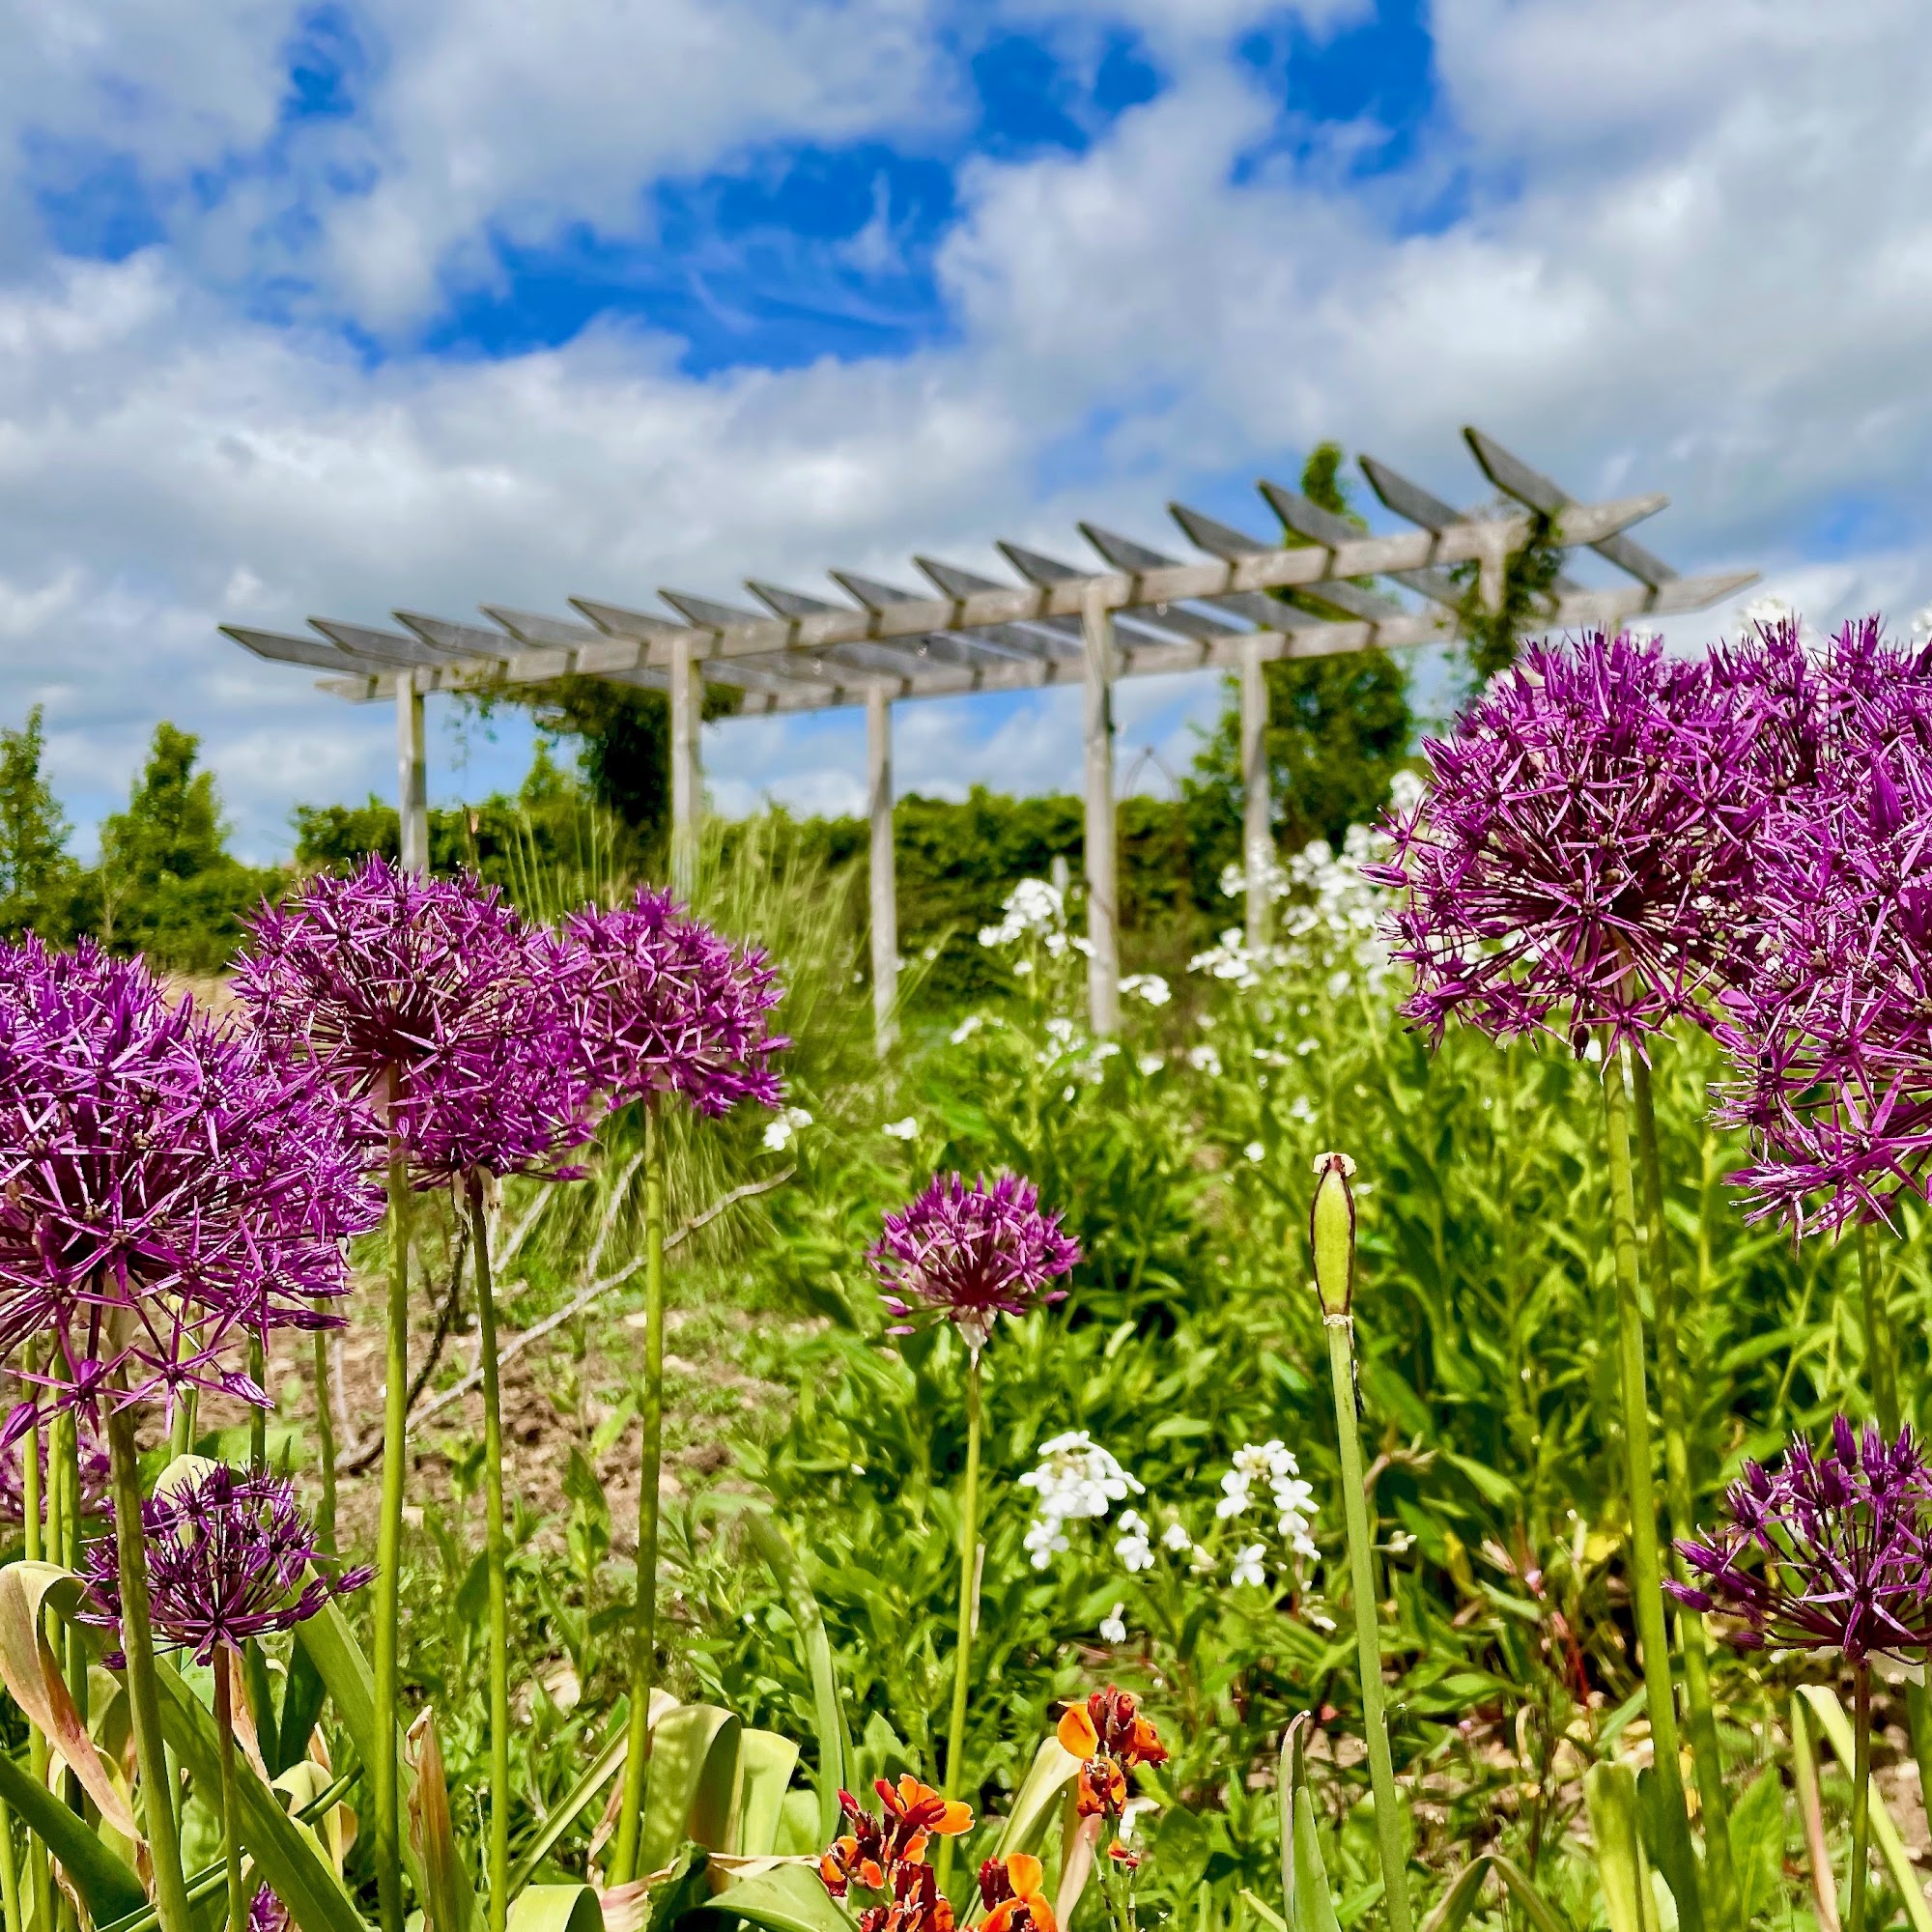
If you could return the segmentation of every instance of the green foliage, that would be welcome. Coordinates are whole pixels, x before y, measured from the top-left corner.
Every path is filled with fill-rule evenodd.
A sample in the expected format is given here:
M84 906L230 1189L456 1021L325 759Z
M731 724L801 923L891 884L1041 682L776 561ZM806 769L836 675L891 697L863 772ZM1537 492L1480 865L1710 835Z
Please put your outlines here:
M66 848L71 828L43 774L43 707L35 705L21 728L0 728L0 939L16 940L31 930L56 943L70 936L79 869Z
M156 728L147 761L131 787L128 810L107 816L100 829L101 860L92 884L89 925L117 952L144 952L163 968L204 974L219 971L231 955L248 911L279 884L279 874L244 866L230 854L213 772L198 770L199 739L164 721Z

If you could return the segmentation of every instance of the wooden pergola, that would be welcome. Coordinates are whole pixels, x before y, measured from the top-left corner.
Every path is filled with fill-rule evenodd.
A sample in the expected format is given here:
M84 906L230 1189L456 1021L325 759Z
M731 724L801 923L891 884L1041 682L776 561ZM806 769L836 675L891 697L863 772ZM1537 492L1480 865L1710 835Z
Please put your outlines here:
M746 579L759 611L663 589L661 611L571 596L572 619L486 605L488 626L398 610L396 630L317 617L306 636L222 625L223 633L262 658L327 670L319 688L354 702L396 700L402 861L413 868L428 862L424 701L430 692L486 690L586 675L668 693L670 714L672 878L688 894L693 880L702 802L698 733L702 682L729 688L743 716L864 706L867 722L871 970L880 1044L894 1037L898 958L893 828L892 704L1077 682L1084 692L1084 873L1088 914L1090 1023L1097 1036L1115 1031L1120 1015L1113 697L1117 680L1214 668L1238 672L1248 940L1264 941L1274 848L1264 739L1268 661L1450 641L1465 620L1472 574L1479 607L1500 610L1509 556L1536 542L1596 554L1617 574L1608 587L1587 588L1559 569L1535 614L1539 628L1591 627L1709 607L1755 581L1755 571L1684 577L1625 533L1667 505L1661 494L1581 504L1480 431L1466 429L1467 445L1499 500L1463 512L1369 457L1361 465L1378 498L1407 529L1370 536L1293 491L1264 480L1260 492L1294 544L1256 537L1177 503L1170 514L1200 558L1183 561L1091 523L1078 527L1104 568L1082 567L1008 541L997 545L1020 581L1006 583L922 554L912 562L930 589L916 590L839 569L829 573L843 602ZM1306 591L1328 614L1303 611L1270 592Z

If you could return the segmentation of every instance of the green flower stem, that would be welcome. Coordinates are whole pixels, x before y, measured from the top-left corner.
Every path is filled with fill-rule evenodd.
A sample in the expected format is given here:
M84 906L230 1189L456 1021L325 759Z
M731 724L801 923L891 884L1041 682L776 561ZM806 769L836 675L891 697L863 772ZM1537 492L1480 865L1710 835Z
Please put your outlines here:
M266 1440L268 1410L250 1404L249 1416L250 1437L250 1467L257 1472L267 1467ZM257 1385L266 1391L267 1365L265 1345L261 1334L250 1335L248 1346L248 1374Z
M372 1698L378 1719L373 1769L373 1842L382 1932L404 1932L404 1915L396 1719L400 1717L399 1634L401 1534L406 1470L410 1188L402 1143L390 1139L387 1181L390 1262L387 1298L383 1470L378 1538Z
M640 1421L640 1470L636 1597L634 1608L629 1726L618 1833L607 1883L611 1887L636 1878L652 1742L648 1716L655 1670L656 1614L663 1408L664 1269L664 1183L662 1131L653 1099L644 1101L645 1358Z
M1655 1350L1664 1448L1665 1492L1673 1541L1692 1538L1698 1533L1690 1477L1678 1303L1665 1221L1662 1161L1650 1068L1638 1055L1630 1056L1656 1332ZM1677 1645L1683 1660L1686 1701L1686 1727L1690 1743L1706 1843L1706 1873L1714 1922L1743 1932L1719 1744L1710 1686L1706 1630L1702 1616L1679 1605L1676 1615ZM1682 1580L1690 1580L1673 1548L1673 1564Z
M115 1529L122 1611L121 1637L137 1762L145 1799L142 1820L150 1849L159 1932L193 1932L182 1863L179 1835L164 1748L154 1653L142 1514L142 1497L133 1412L109 1403L106 1417L115 1501Z
M232 1681L237 1661L217 1647L214 1657L214 1714L219 1770L220 1827L225 1860L229 1932L246 1932L249 1917L249 1900L243 1886L242 1848L239 1831L239 1801L236 1770Z
M24 1932L18 1865L11 1809L0 1801L0 1918L4 1918L5 1932Z
M42 1561L44 1551L41 1444L41 1426L37 1419L26 1432L21 1444L25 1556L30 1561ZM36 1928L46 1928L52 1924L53 1889L47 1852L38 1836L29 1833L27 1843L29 1879ZM45 1787L50 1759L48 1742L39 1726L29 1723L29 1755L31 1772L39 1785Z
M329 1332L318 1329L313 1336L314 1395L320 1467L321 1498L315 1523L321 1548L327 1555L337 1554L336 1530L337 1489L335 1423L328 1351Z
M1631 1596L1639 1643L1657 1781L1663 1804L1663 1820L1681 1869L1664 1873L1676 1891L1695 1870L1689 1861L1688 1826L1679 1764L1679 1746L1658 1550L1642 1314L1639 1296L1634 1191L1623 1055L1607 1043L1602 1059L1617 1316L1620 1392L1624 1425L1627 1496L1631 1515L1630 1543ZM1679 1910L1688 1922L1698 1913L1700 1901L1678 1896Z
M170 1459L174 1460L188 1453L192 1443L193 1426L193 1413L190 1394L185 1393L176 1398L170 1418L169 1436Z
M1855 1719L1851 1860L1846 1932L1864 1932L1868 1880L1871 1703L1869 1664L1861 1662L1856 1670Z
M1357 1425L1351 1317L1344 1311L1324 1314L1341 1463L1341 1479L1349 1549L1364 1717L1379 1861L1385 1888L1390 1932L1408 1932L1412 1922L1406 1879L1404 1826L1398 1801L1386 1719L1378 1625L1378 1604L1365 1477Z
M491 1805L488 1859L490 1932L505 1932L509 1885L510 1737L506 1535L498 1357L487 1215L482 1174L472 1171L468 1179L468 1200L472 1232L483 1394L486 1505L485 1546L488 1598Z
M961 1506L959 1604L944 1791L947 1799L960 1798L964 1781L965 1738L971 1676L971 1657L977 1619L977 1581L979 1539L979 1492L982 1425L981 1354L975 1349L970 1355L966 1385L967 1457ZM936 1864L936 1879L943 1892L952 1877L955 1838L942 1838Z

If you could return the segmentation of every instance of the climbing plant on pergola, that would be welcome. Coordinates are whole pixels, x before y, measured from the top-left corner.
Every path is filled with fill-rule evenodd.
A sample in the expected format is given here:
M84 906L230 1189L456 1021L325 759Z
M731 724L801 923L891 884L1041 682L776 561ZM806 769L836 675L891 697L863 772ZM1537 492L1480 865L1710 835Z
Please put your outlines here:
M1295 544L1259 539L1178 503L1168 507L1198 559L1184 561L1089 522L1078 528L1102 567L1081 567L1009 541L997 546L1020 581L1005 583L923 554L913 558L923 591L834 568L842 602L747 578L759 611L663 589L660 611L572 595L570 619L485 604L487 626L399 609L399 630L316 617L309 637L224 625L223 633L261 657L327 670L321 689L358 704L393 698L397 707L402 863L427 864L424 698L434 692L480 692L579 675L668 692L671 741L672 883L690 892L702 802L698 730L703 683L730 688L742 716L864 706L867 722L870 941L875 1019L882 1046L895 1029L897 942L893 829L892 708L895 702L1074 683L1084 691L1084 848L1091 1026L1104 1036L1120 1021L1113 697L1119 679L1217 668L1238 672L1247 915L1250 943L1263 939L1274 852L1266 758L1266 665L1270 660L1444 642L1501 618L1540 630L1594 626L1707 608L1755 581L1750 570L1686 578L1625 533L1668 503L1661 494L1581 504L1478 430L1463 436L1499 501L1462 512L1371 457L1361 463L1377 497L1407 529L1372 536L1294 492L1264 480L1260 492ZM1533 550L1546 562L1520 611L1508 595L1511 558ZM1612 583L1588 589L1562 567L1570 553L1586 551L1612 566ZM1306 611L1272 592L1306 591L1334 616Z

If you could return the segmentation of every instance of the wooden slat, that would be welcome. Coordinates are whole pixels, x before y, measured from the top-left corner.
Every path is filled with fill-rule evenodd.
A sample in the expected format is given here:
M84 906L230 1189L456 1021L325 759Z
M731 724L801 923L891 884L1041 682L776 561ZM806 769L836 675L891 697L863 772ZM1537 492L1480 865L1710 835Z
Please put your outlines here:
M320 635L358 657L387 665L431 667L454 661L453 654L442 652L411 635L344 621L310 617L307 621Z
M220 631L258 657L272 662L295 664L334 671L342 670L363 662L374 664L377 660L362 660L330 641L223 624Z
M706 678L768 699L793 690L811 694L820 704L835 701L838 685L810 677L810 666L799 663L795 673L789 661L745 663L706 662L699 668ZM689 635L682 626L656 614L573 596L569 601L613 640L602 649L625 654L627 663L641 665L652 641ZM588 647L580 655L586 661L593 657ZM660 671L668 680L668 667L659 667Z
M433 648L462 658L504 661L517 654L514 641L499 630L488 630L482 627L400 610L393 612L399 623Z
M1548 516L1556 516L1575 501L1550 479L1530 468L1491 438L1472 427L1464 427L1463 437L1487 477L1507 495ZM1675 581L1679 573L1655 554L1622 534L1611 534L1587 546L1610 562L1654 588Z
M1044 618L997 627L1001 633L1014 633L1034 643L1037 651L1054 657L1076 657L1080 651L1080 627L1076 618ZM997 581L925 555L914 555L914 565L949 599L963 599L1006 588Z
M1200 639L1236 634L1235 628L1204 615L1190 612L1184 607L1165 606L1156 608L1139 608L1120 612L1113 638L1114 645L1124 654L1147 646L1150 640L1156 645L1170 644L1180 639ZM1002 539L995 545L1021 575L1032 582L1048 585L1085 579L1088 573L1033 549Z
M1133 574L1177 566L1179 560L1135 540L1092 523L1081 522L1078 526L1083 536L1109 564ZM1247 618L1250 623L1272 628L1280 614L1276 607L1278 601L1257 596L1239 596L1224 599L1195 600L1195 604L1213 610L1226 610ZM1219 626L1229 635L1243 635L1238 626ZM1167 613L1171 617L1176 607L1167 606Z
M1327 510L1299 494L1263 478L1257 487L1287 528L1315 542L1330 545L1347 542L1362 533L1346 519ZM1433 570L1393 573L1391 580L1447 608L1459 608L1463 590L1443 572Z
M1372 457L1364 455L1357 460L1380 501L1397 515L1424 528L1439 531L1475 520L1472 513L1461 511ZM1551 582L1558 594L1580 590L1583 586L1567 574L1559 573Z
M503 607L484 606L484 612L526 648L518 666L505 668L511 673L554 649L566 662L562 674L595 674L606 680L662 692L668 688L668 673L646 667L587 672L580 668L581 654L586 647L604 644L605 634L586 624Z
M921 656L952 663L1001 662L1030 653L1015 650L979 633L953 633L933 630L913 639ZM866 610L882 612L903 605L929 602L914 593L859 573L836 569L827 574Z

